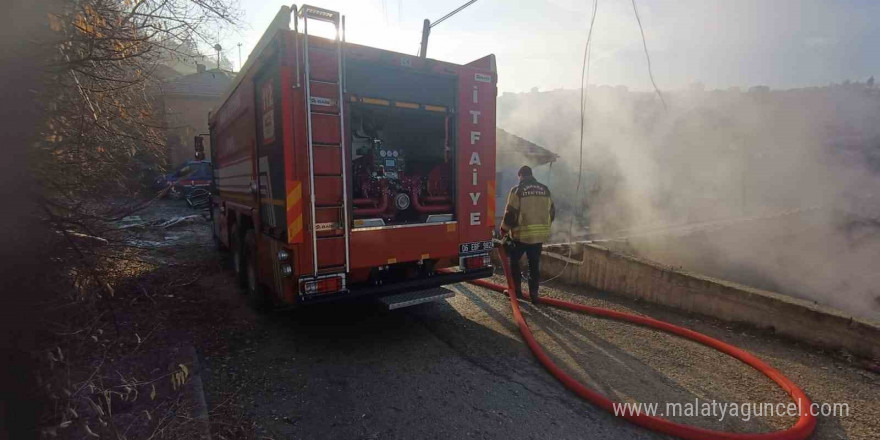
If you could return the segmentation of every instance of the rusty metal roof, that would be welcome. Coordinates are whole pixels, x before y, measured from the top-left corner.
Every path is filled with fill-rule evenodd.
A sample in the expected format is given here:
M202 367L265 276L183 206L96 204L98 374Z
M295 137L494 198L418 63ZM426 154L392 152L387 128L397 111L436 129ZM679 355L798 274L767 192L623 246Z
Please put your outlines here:
M496 138L497 154L500 156L505 156L512 152L517 153L526 159L529 165L536 166L554 162L560 157L551 151L534 143L506 131L500 128L496 128ZM500 157L499 162L504 161Z

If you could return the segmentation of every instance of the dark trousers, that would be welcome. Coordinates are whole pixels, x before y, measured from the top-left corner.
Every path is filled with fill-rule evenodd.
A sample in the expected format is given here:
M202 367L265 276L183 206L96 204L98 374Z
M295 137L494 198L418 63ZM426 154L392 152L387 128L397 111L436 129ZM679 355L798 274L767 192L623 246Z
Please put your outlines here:
M507 251L510 261L514 285L518 294L521 292L521 282L522 276L519 263L524 253L527 257L529 270L529 292L532 299L537 298L539 285L540 267L540 260L542 247L542 243L531 244L519 242L514 242L513 246L508 247Z

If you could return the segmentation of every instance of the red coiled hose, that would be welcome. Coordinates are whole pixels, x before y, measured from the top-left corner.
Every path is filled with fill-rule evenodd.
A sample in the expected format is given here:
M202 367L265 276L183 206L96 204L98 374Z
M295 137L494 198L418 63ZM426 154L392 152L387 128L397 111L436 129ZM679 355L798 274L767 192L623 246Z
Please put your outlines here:
M727 354L751 366L778 384L799 406L804 412L792 427L782 431L754 434L717 431L676 423L663 418L641 414L626 413L621 416L633 423L652 430L690 440L717 439L746 440L802 440L810 436L815 427L816 419L809 411L811 401L800 388L780 372L746 351L698 332L647 317L597 307L593 307L549 298L539 298L540 303L566 309L629 322L657 329L689 339ZM520 311L510 276L510 267L504 248L498 248L508 285L507 289L515 321L526 343L542 365L565 386L583 398L605 410L614 413L613 402L603 395L585 386L559 368L546 354L533 336L528 325ZM506 287L483 280L473 280L473 284L503 293Z

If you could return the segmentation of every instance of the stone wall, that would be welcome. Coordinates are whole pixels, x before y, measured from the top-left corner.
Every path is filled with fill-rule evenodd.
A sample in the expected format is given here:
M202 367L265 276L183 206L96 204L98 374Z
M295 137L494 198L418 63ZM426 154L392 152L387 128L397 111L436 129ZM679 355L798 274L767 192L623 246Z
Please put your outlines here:
M795 298L730 282L672 269L656 263L613 252L598 245L575 243L569 252L568 245L551 245L545 247L542 262L542 278L552 277L562 272L559 279L566 283L585 286L731 322L744 323L763 329L773 330L778 334L831 350L843 350L868 358L880 359L880 324L849 316L839 311Z

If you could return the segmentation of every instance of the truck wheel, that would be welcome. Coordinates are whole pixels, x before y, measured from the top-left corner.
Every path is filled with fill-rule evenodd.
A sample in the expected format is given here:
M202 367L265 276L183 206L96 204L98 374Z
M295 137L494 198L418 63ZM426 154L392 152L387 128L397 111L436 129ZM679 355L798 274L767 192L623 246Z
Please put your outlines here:
M215 247L217 251L222 252L226 250L224 245L222 243L218 235L214 234L213 233L212 239Z
M244 265L244 250L242 245L242 241L240 237L240 232L235 224L233 225L230 234L230 245L232 252L232 265L236 281L240 287L244 287L246 283Z
M220 232L219 221L221 221L220 216L218 212L219 210L213 207L211 211L212 227L212 237L215 245L218 251L225 251L226 249L222 242L220 238Z
M253 308L257 310L264 310L268 305L268 299L260 283L258 275L258 259L255 234L253 230L249 230L246 234L244 243L245 269L245 292L248 304Z

